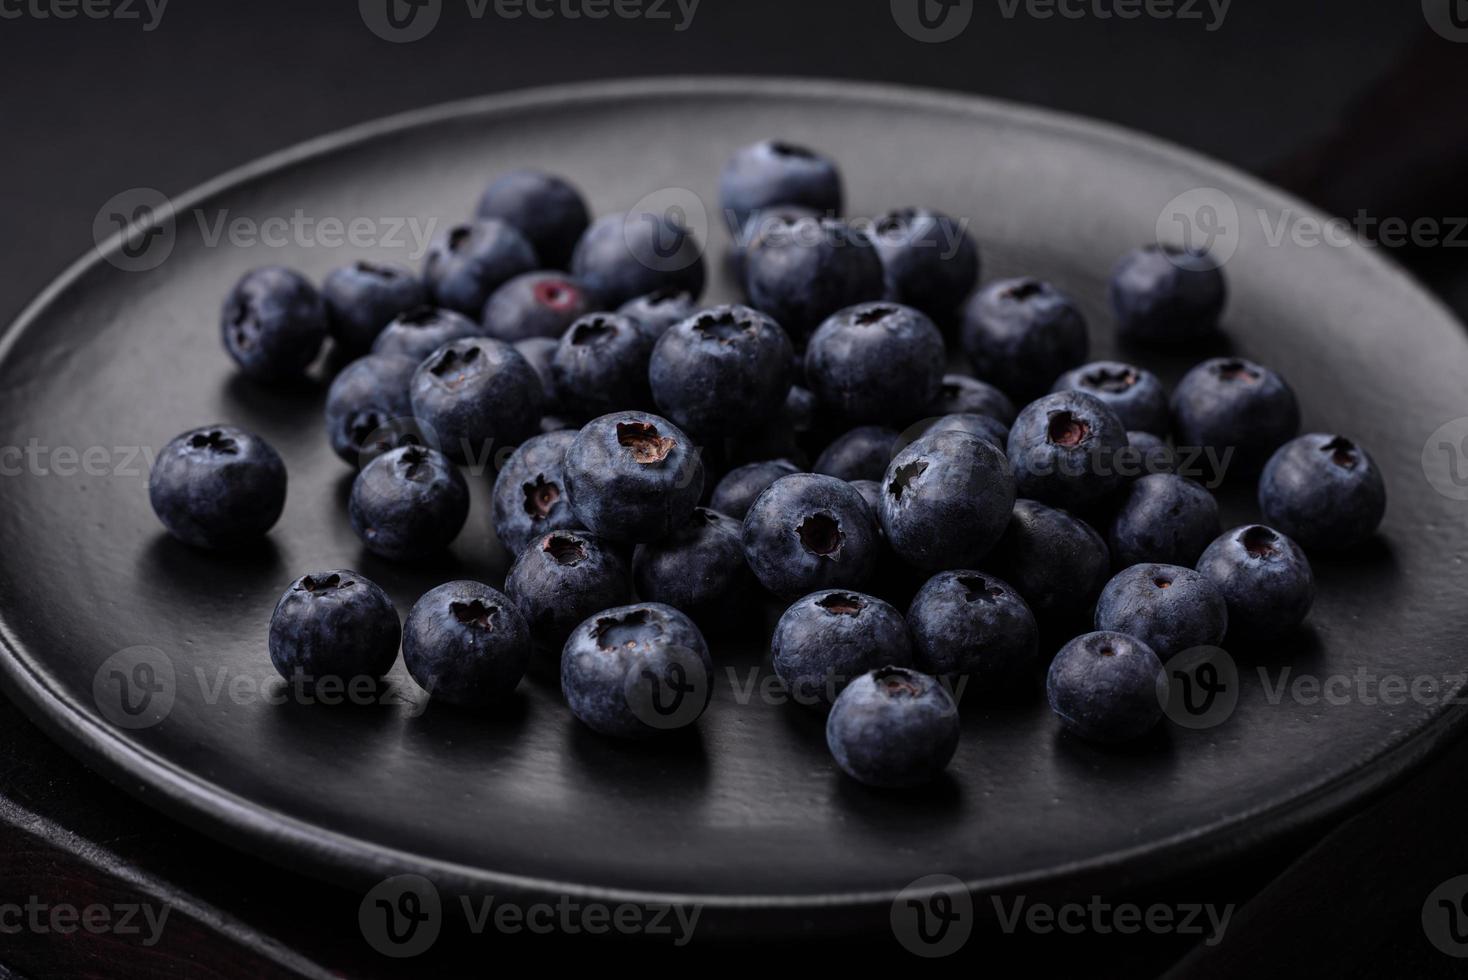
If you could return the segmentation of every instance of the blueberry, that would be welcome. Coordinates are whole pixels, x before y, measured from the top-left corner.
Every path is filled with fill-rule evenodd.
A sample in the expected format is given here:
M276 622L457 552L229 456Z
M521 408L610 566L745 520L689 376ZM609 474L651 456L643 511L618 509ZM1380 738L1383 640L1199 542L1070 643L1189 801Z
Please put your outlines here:
M401 354L420 362L441 347L452 341L483 336L485 331L480 324L454 311L424 305L401 315L388 324L373 343L372 354Z
M610 307L616 307L640 296L666 289L687 292L695 298L703 293L706 276L702 247L690 229L667 214L631 213L605 216L592 224L576 245L570 270Z
M511 566L505 580L505 590L523 616L538 647L559 653L569 636L583 620L599 611L627 603L632 594L626 562L609 544L582 530L555 530L533 539Z
M963 346L977 377L998 385L1014 398L1026 403L1050 390L1056 376L1084 362L1090 349L1085 318L1071 299L1049 283L1032 277L997 280L975 293L964 308L961 332Z
M807 705L829 705L852 680L883 665L907 666L912 663L912 648L906 622L899 611L879 598L857 592L827 589L812 593L792 603L781 616L771 639L772 666L794 701Z
M854 424L893 420L905 423L920 416L940 391L946 356L941 332L924 313L895 303L879 302L856 305L833 314L811 335L804 359L806 384L824 406L837 417Z
M270 621L268 644L272 664L282 677L314 682L324 678L347 680L358 678L379 678L388 673L397 657L401 633L399 617L390 599L381 588L354 571L338 570L308 574L294 581L278 601Z
M745 464L726 473L716 486L710 498L709 505L710 509L741 521L760 494L778 479L800 472L798 467L786 460L778 459Z
M450 458L462 462L482 462L492 449L516 445L536 432L541 416L543 389L533 369L520 353L506 343L488 338L470 338L447 343L424 360L415 373L410 390L414 417L436 437L437 443Z
M1007 451L1007 443L1010 430L1006 425L991 416L968 413L960 413L938 417L909 431L918 431L919 437L940 432L955 431L968 433L991 443L1002 452Z
M881 300L885 290L881 261L869 238L861 231L839 220L806 218L790 222L773 222L750 244L746 260L746 283L750 304L775 318L799 344L831 315L860 303Z
M848 481L861 479L881 481L895 453L900 436L896 430L880 426L858 426L836 438L822 452L812 467L813 472L831 476Z
M227 548L242 545L264 536L276 523L284 508L288 475L279 454L260 437L234 426L216 425L192 430L175 437L162 449L152 467L148 487L151 506L167 530L177 538L196 547Z
M1134 464L1134 473L1138 475L1170 473L1175 473L1179 465L1176 455L1166 440L1152 433L1130 430L1127 434L1129 446L1127 456Z
M1202 362L1187 373L1174 390L1171 404L1177 445L1233 452L1233 461L1248 470L1256 471L1277 448L1297 434L1301 420L1294 392L1277 373L1243 358L1216 358Z
M562 408L558 393L555 387L552 366L554 355L559 345L559 340L546 337L530 337L511 344L527 361L541 382L544 397L543 404L543 411L546 416L556 415Z
M713 665L703 635L685 614L659 603L640 603L606 610L581 623L566 642L561 659L562 691L574 716L600 734L632 739L667 732L692 724L705 711L711 697Z
M334 453L350 464L359 465L364 454L371 455L393 447L395 424L412 416L409 387L419 361L400 354L369 354L350 363L333 380L327 395L325 413L328 436Z
M871 510L873 518L877 523L879 533L881 533L880 518L880 510L883 487L880 480L863 480L859 479L848 481L860 494Z
M1311 567L1300 546L1282 533L1261 525L1244 525L1225 532L1204 551L1195 567L1221 591L1227 604L1230 630L1239 636L1267 638L1287 632L1304 621L1313 603L1314 583Z
M427 302L427 291L422 281L410 270L401 266L359 261L334 271L323 281L322 294L328 311L330 333L334 340L349 352L359 353L367 351L384 328L398 316L422 306Z
M441 452L422 446L406 446L383 454L365 467L353 481L348 510L352 527L371 552L393 560L414 560L434 555L448 546L462 529L469 511L469 495L465 478Z
M631 318L609 313L594 313L577 320L561 337L551 361L552 382L562 409L580 418L589 418L615 411L650 406L652 401L648 377L648 365L654 343Z
M757 428L728 441L728 461L733 464L777 458L784 458L804 468L809 461L803 445L812 437L817 424L817 405L814 396L804 388L792 386L776 416Z
M250 271L234 286L224 302L221 314L221 331L225 348L244 373L254 379L267 382L282 382L300 378L318 355L328 332L328 317L326 304L311 283L298 273L281 267L265 267Z
M766 140L742 148L731 157L720 176L720 206L730 218L733 227L742 227L754 212L775 205L801 205L821 214L838 215L843 207L842 183L838 169L833 161L807 148L782 141Z
M901 208L887 213L876 220L872 237L883 263L887 300L917 308L940 323L949 323L973 288L979 276L979 252L963 223L939 212L924 208Z
M1191 566L1221 531L1218 503L1210 492L1193 480L1170 474L1149 474L1135 481L1127 490L1110 528L1109 541L1114 562L1119 568L1146 562Z
M1017 416L1017 410L1014 404L1005 394L992 384L964 375L948 374L943 377L937 394L924 413L932 417L957 414L977 414L989 416L1008 426L1012 426Z
M1317 433L1302 436L1282 446L1270 459L1261 476L1257 498L1265 519L1309 550L1336 551L1350 548L1372 537L1383 518L1386 505L1386 489L1382 475L1372 457L1356 443L1343 436Z
M573 322L599 307L584 287L563 273L540 271L520 274L503 283L488 298L482 312L483 334L512 343L530 338L559 338Z
M1228 610L1223 596L1211 581L1193 569L1165 563L1147 563L1130 566L1111 579L1101 593L1095 615L1095 629L1123 633L1142 641L1163 661L1195 647L1221 645L1227 632Z
M564 457L575 437L575 431L563 430L532 437L516 448L498 472L493 489L493 521L497 537L510 556L518 556L531 541L551 531L577 529L581 526L573 511L565 488Z
M975 566L988 554L1005 530L1015 501L1015 483L1004 453L987 440L966 433L951 431L924 436L899 452L886 470L880 516L885 535L895 554L911 565L928 571Z
M794 597L825 588L861 588L871 576L880 550L879 534L868 504L849 483L832 477L812 474L794 474L777 480L758 497L745 516L742 535L746 559L756 577L767 590L780 596Z
M566 485L576 517L591 531L613 541L650 541L663 537L687 520L702 495L704 472L699 450L681 430L665 419L649 413L619 412L595 419L582 428L568 448L564 460Z
M664 332L653 349L648 369L652 397L661 412L687 431L702 435L734 435L749 431L778 415L791 387L792 344L777 322L747 306L717 306L691 316Z
M636 546L632 563L633 582L639 599L663 603L679 609L700 623L730 623L748 611L755 594L755 582L743 555L741 520L706 508L696 508L688 521L661 540Z
M1094 601L1110 577L1111 559L1103 538L1089 525L1070 514L1030 500L1018 500L1008 525L990 563L997 572L1020 593L1041 623L1058 629L1089 617Z
M1030 684L1038 664L1038 626L1032 611L1014 587L992 576L973 570L948 570L933 576L918 592L907 611L907 623L912 636L915 667L938 677L969 678L973 695L986 698L1025 689Z
M617 313L632 319L654 340L660 338L668 329L698 312L696 297L684 290L674 289L664 289L628 300L617 309Z
M1024 407L1011 429L1007 448L1020 495L1060 507L1077 507L1106 496L1123 483L1117 456L1127 445L1126 427L1109 406L1094 396L1073 390L1046 395Z
M1094 396L1107 404L1128 429L1166 435L1169 428L1169 407L1165 390L1155 374L1128 364L1112 361L1097 361L1065 373L1054 383L1053 392L1075 390Z
M826 726L827 744L838 766L848 775L861 782L878 788L905 788L930 782L943 772L956 750L960 733L958 709L949 693L933 677L900 667L883 667L862 676L847 686L831 709Z
M424 594L413 606L404 622L402 646L405 666L416 683L438 701L464 707L484 707L508 700L526 671L530 656L530 633L524 619L507 597L486 585L471 581L454 581L439 586Z
M733 243L727 255L727 264L730 276L734 281L747 290L747 259L750 246L768 230L783 228L802 219L818 219L823 215L815 210L798 205L784 204L761 209L753 213L741 224L736 220L730 224Z
M542 172L523 170L505 174L489 184L479 201L476 213L479 219L499 219L517 228L533 247L541 262L548 267L559 268L568 263L575 245L589 224L588 208L580 193L563 178Z
M1086 740L1117 744L1137 738L1152 730L1162 718L1162 702L1158 692L1163 668L1155 652L1138 639L1116 632L1094 632L1074 638L1063 647L1052 662L1047 676L1047 693L1050 706L1066 730Z
M503 284L516 276L536 270L541 265L531 243L514 227L502 221L491 219L454 226L435 238L425 257L423 276L433 302L438 306L456 311L471 317L480 317L490 295Z
M1119 336L1126 341L1159 345L1184 345L1207 339L1215 334L1226 299L1226 287L1220 267L1206 252L1184 251L1152 245L1132 251L1122 258L1112 273L1109 289L1110 303L1117 320Z

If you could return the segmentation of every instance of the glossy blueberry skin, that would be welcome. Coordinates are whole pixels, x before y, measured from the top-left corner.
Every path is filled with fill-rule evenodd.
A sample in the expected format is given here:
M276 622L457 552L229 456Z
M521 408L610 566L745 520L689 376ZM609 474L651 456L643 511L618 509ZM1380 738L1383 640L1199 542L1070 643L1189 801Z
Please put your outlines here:
M870 578L882 549L877 525L865 500L850 483L828 476L801 473L784 477L771 484L756 500L744 517L742 537L746 560L763 587L778 596L793 597L828 588L861 588Z
M918 309L939 323L949 323L978 280L980 266L978 249L962 222L930 209L909 207L890 211L875 221L872 237L883 264L886 286L885 299Z
M657 603L641 603L604 610L581 623L566 642L561 657L561 689L574 716L600 734L624 738L638 738L669 732L691 724L707 707L712 691L713 664L703 637L690 618L672 607ZM644 682L656 685L655 699L672 705L671 713L663 718L628 699L629 689L648 690ZM677 701L667 702L671 692L682 691Z
M702 495L704 470L699 448L674 424L652 413L618 412L597 418L581 428L567 450L564 461L566 486L574 513L584 526L600 536L613 541L645 542L660 539L687 521Z
M1144 563L1126 568L1109 581L1098 600L1095 616L1096 630L1124 633L1145 643L1164 662L1189 649L1222 644L1227 632L1228 614L1225 598L1208 579L1191 568L1161 563Z
M480 324L457 312L429 306L422 306L401 315L389 323L377 337L372 346L372 354L400 354L420 362L444 345L457 340L484 336L484 329Z
M287 473L279 454L260 437L237 427L217 425L190 430L172 439L158 455L149 474L149 499L155 513L172 536L197 547L220 549L243 545L264 536L280 518L286 499Z
M989 416L1008 426L1012 426L1017 416L1017 410L1013 402L995 386L966 375L948 374L943 377L937 394L926 410L926 415L939 416L959 414L976 414Z
M273 666L283 678L316 681L326 677L347 680L360 677L378 678L388 673L397 657L401 633L400 621L394 605L382 589L355 571L339 570L308 574L292 583L278 601L271 618L267 643Z
M543 407L543 388L532 367L519 352L505 343L488 338L471 338L448 343L431 354L416 370L410 389L413 416L435 435L440 450L457 462L490 459L493 451L518 444L537 431Z
M839 215L843 205L842 183L838 168L832 160L804 147L777 140L765 140L742 148L731 157L722 171L720 179L720 205L734 227L742 227L754 212L776 205L800 205L821 214Z
M1309 551L1339 551L1357 546L1372 537L1385 515L1386 489L1382 475L1370 454L1353 441L1335 434L1311 433L1293 440L1276 451L1264 468L1259 485L1258 502L1265 519Z
M638 545L632 559L632 577L638 598L675 607L702 624L730 623L749 610L758 590L744 557L742 541L742 520L707 508L696 508L687 522L659 541Z
M325 278L321 292L328 311L330 336L346 350L358 353L367 351L385 327L396 318L427 303L427 289L416 274L402 266L360 261L334 270Z
M509 555L517 556L534 540L551 531L580 529L581 525L571 508L564 473L564 457L575 437L573 429L533 436L517 447L500 469L494 483L492 508L495 533Z
M850 590L828 589L810 593L791 604L780 617L771 640L772 666L794 701L807 706L830 705L851 681L883 665L908 666L912 664L912 648L907 625L900 612L879 598Z
M1193 480L1170 474L1150 474L1137 479L1127 489L1110 527L1109 540L1113 560L1118 568L1148 562L1192 567L1205 548L1221 533L1218 502L1205 487Z
M930 782L944 771L957 748L960 732L958 709L951 696L935 678L900 667L883 667L855 679L839 696L826 720L826 741L836 763L843 772L862 783L879 788L906 788Z
M922 429L921 435L950 431L966 432L991 443L1002 452L1007 451L1007 443L1010 430L1006 425L991 416L968 413L940 416Z
M882 528L893 551L908 564L927 571L974 567L989 553L1006 529L1015 503L1015 483L1004 453L990 442L964 432L950 431L927 435L909 445L894 457L886 472L880 515Z
M1110 577L1111 561L1105 541L1092 527L1069 513L1033 501L1017 500L1006 530L989 564L1021 594L1041 624L1057 628L1089 619L1094 601Z
M848 307L826 319L810 338L804 357L805 382L828 412L852 425L892 420L905 423L921 416L940 390L946 356L942 335L929 317L912 308L882 301Z
M563 273L540 271L518 275L499 286L489 297L484 305L481 317L484 335L512 343L531 338L559 338L572 323L598 308L596 300L582 285Z
M855 428L834 439L822 452L812 467L813 472L835 477L846 481L882 479L895 453L901 434L895 430L883 426L869 425Z
M652 396L660 412L686 430L702 436L737 435L755 429L778 415L791 388L793 347L786 333L770 317L744 306L726 304L697 313L665 331L654 346L647 370Z
M517 276L540 268L540 263L532 244L513 226L497 219L487 219L454 226L441 234L431 243L424 262L423 277L433 303L437 306L459 312L469 317L480 317L490 295L504 283Z
M1038 398L1023 409L1011 429L1007 449L1020 496L1065 508L1076 508L1110 494L1124 482L1116 456L1128 446L1125 426L1106 403L1083 392L1063 391Z
M1094 632L1074 638L1061 649L1052 662L1047 677L1047 695L1050 706L1068 732L1091 742L1118 743L1134 740L1152 730L1162 717L1162 702L1158 692L1162 664L1155 652L1140 640L1118 632Z
M352 465L358 465L363 454L381 451L391 441L384 429L391 424L412 417L409 386L420 361L400 354L369 354L350 363L335 377L328 391L325 410L327 431L332 449L340 458Z
M962 344L977 377L996 385L1024 404L1050 391L1057 376L1083 363L1090 352L1086 320L1071 298L1046 281L1030 277L996 280L975 293L964 308L961 330Z
M729 471L717 484L709 500L709 508L720 513L741 521L760 494L778 479L800 472L799 468L787 460L777 459L746 464Z
M802 219L789 223L771 223L750 245L746 258L746 285L750 304L774 318L799 345L830 316L842 310L861 303L880 300L885 292L882 264L876 250L865 233L836 219Z
M253 379L268 383L286 382L300 378L318 355L329 330L327 305L313 285L296 271L280 267L262 267L246 273L228 294L221 311L221 334L225 348L244 373Z
M1234 463L1246 470L1256 471L1276 449L1298 433L1300 422L1299 408L1293 390L1276 372L1241 358L1212 358L1192 368L1174 389L1171 404L1176 445L1211 448L1221 453L1231 446L1234 450Z
M454 539L465 524L469 508L469 495L465 478L444 454L423 446L407 446L387 452L367 465L354 480L347 510L353 528L370 552L400 562L420 559L442 552Z
M1172 447L1162 438L1152 433L1133 430L1129 430L1127 434L1129 446L1128 458L1135 466L1137 476L1151 474L1174 473L1178 465L1178 461Z
M1230 634L1253 638L1268 638L1285 633L1303 623L1315 599L1312 567L1299 545L1284 534L1262 525L1244 525L1225 532L1204 551L1195 567L1221 591L1228 607Z
M686 290L664 289L629 300L617 308L616 312L633 320L655 341L673 326L687 319L698 312L697 298Z
M552 382L562 409L579 418L589 418L615 411L651 406L652 400L648 377L648 365L654 343L632 319L615 314L594 313L577 320L561 337L551 361Z
M404 662L411 677L435 700L463 707L483 707L508 700L525 673L530 657L530 632L518 609L504 594L475 581L452 581L430 590L415 603L404 622L402 643Z
M1118 334L1124 341L1152 345L1185 345L1208 339L1214 335L1227 297L1226 285L1220 268L1206 253L1186 252L1150 245L1133 251L1124 256L1112 272L1109 288L1109 300L1118 324Z
M964 694L987 699L997 694L1014 693L1029 686L1038 665L1038 625L1031 609L1015 589L998 578L974 570L948 570L933 576L917 593L907 611L907 622L913 640L914 666L926 673L941 677L969 677L971 684Z
M1091 395L1106 403L1129 430L1138 430L1165 437L1170 427L1170 413L1166 391L1155 374L1126 363L1111 361L1097 361L1067 372L1057 379L1052 390L1058 392L1073 390Z
M544 397L543 404L543 416L552 416L560 412L562 408L555 384L551 365L556 351L559 345L559 338L533 337L515 342L511 345L525 358L541 382Z
M523 616L537 647L559 654L569 636L584 619L602 610L628 603L632 593L626 563L610 544L583 530L558 530L536 537L517 557L505 578L505 590Z
M492 181L485 190L478 203L476 214L479 219L497 219L516 227L532 246L542 263L551 268L562 268L569 262L573 249L589 224L589 212L583 197L575 187L561 177L533 170L522 170L508 173Z
M594 221L576 245L569 270L611 309L638 297L663 290L687 292L695 298L702 295L706 279L706 269L701 245L689 229L666 215L646 213L606 215Z

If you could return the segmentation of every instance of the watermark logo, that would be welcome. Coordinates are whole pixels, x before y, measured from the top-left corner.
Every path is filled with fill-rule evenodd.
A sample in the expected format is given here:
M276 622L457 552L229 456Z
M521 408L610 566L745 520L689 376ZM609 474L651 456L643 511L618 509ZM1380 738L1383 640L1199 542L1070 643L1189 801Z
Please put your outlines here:
M691 26L701 0L464 0L464 12L472 21L481 21L491 16L508 22L526 18L541 21L556 19L572 20L637 19L670 23L674 32L683 33ZM375 36L392 43L409 43L423 39L437 27L444 9L443 0L359 0L359 13L364 24Z
M890 0L891 13L897 26L912 39L924 43L942 43L955 39L965 31L971 22L974 11L974 0Z
M702 242L708 239L709 219L707 210L699 196L686 188L672 187L660 189L642 198L623 217L622 236L626 248L640 264L655 271L674 272L689 268L702 258Z
M410 43L426 37L436 27L442 12L442 0L359 0L359 13L364 24L373 34L390 43Z
M1468 0L1422 0L1423 14L1432 30L1443 38L1458 43L1468 42Z
M661 664L636 664L624 677L624 695L629 709L635 718L651 728L664 731L682 728L694 723L703 713L710 699L711 677L705 661L696 651L675 645L667 649L666 656Z
M1424 933L1433 946L1446 955L1457 958L1468 958L1468 875L1461 875L1443 882L1427 896L1423 906L1421 916Z
M1111 903L1094 894L1087 902L1071 902L1058 905L1030 902L1022 895L1008 902L999 896L992 896L991 901L1002 931L1009 935L1022 931L1039 935L1060 934L1131 935L1140 934L1194 936L1202 937L1204 946L1214 946L1221 942L1236 906L1232 904L1222 905L1187 903L1172 904L1156 903L1144 906L1133 903Z
M1424 475L1433 489L1445 498L1458 501L1468 501L1468 417L1460 417L1445 423L1432 433L1424 444L1421 460Z
M1156 240L1159 245L1179 248L1188 253L1206 253L1216 265L1225 264L1238 248L1240 236L1240 217L1236 204L1228 194L1217 188L1206 187L1188 190L1176 196L1162 209L1155 226Z
M161 650L148 646L134 646L119 651L105 660L95 673L92 687L94 702L104 717L117 727L132 730L146 729L163 721L172 710L177 692L175 668L172 660Z
M125 271L148 271L161 265L173 251L176 239L176 225L173 205L168 197L154 188L138 187L125 190L113 196L98 210L93 223L93 239L99 254L112 265ZM108 248L120 234L121 239L115 250Z
M409 958L426 952L439 937L443 918L440 896L433 883L421 875L405 874L386 879L371 889L363 899L358 910L359 927L368 944L379 953L394 958Z
M142 947L153 947L159 942L172 906L143 903L91 904L80 906L68 902L54 903L48 902L35 895L30 895L24 903L14 902L0 903L0 935L14 935L25 933L36 935L71 935L80 931L94 935L139 936Z
M1223 25L1233 0L997 0L1003 18L1010 21L1021 13L1032 19L1045 20L1056 18L1071 20L1093 19L1101 21L1150 19L1201 22L1208 33L1217 32Z
M1236 662L1224 649L1210 646L1201 646L1182 651L1168 661L1158 678L1157 693L1165 715L1175 724L1186 729L1201 730L1216 727L1233 715L1240 697L1240 678Z
M950 874L934 874L917 879L901 891L893 901L890 914L890 923L894 936L903 947L915 955L925 958L939 958L951 955L963 947L973 931L975 919L972 897L963 882Z

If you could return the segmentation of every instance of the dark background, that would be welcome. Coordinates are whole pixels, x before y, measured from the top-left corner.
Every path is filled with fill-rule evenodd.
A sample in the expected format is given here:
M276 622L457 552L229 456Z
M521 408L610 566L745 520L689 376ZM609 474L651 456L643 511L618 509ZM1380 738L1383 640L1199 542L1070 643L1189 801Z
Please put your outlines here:
M675 32L670 21L470 18L463 0L447 0L438 28L421 42L391 45L366 29L355 0L170 0L155 31L135 19L0 18L0 185L8 246L0 290L0 322L8 322L59 272L91 247L93 217L109 196L143 185L172 195L269 152L360 122L437 102L517 88L609 77L703 73L824 76L961 90L1098 117L1184 144L1268 178L1335 214L1448 220L1468 212L1468 133L1461 107L1468 80L1468 47L1433 33L1417 1L1234 0L1215 31L1202 20L1005 16L1000 0L974 0L973 22L959 38L943 44L920 44L896 28L887 0L702 0L688 30ZM160 975L250 975L299 953L347 975L386 969L355 934L355 897L300 881L176 827L81 769L6 705L0 706L0 892L23 894L42 885L76 903L89 894L165 894L190 911L159 949L140 951L114 938L0 936L0 961L27 975L113 974L138 956ZM1244 972L1287 975L1446 976L1463 967L1426 944L1418 915L1433 885L1468 870L1468 848L1459 817L1468 798L1468 752L1461 747L1340 826L1185 886L1194 900L1242 902L1225 942L1214 949L1156 937L1026 942L966 954L1033 957L1084 966L1092 974L1229 976ZM1468 311L1468 253L1454 247L1400 249L1395 255L1463 314ZM890 938L864 955L893 952Z

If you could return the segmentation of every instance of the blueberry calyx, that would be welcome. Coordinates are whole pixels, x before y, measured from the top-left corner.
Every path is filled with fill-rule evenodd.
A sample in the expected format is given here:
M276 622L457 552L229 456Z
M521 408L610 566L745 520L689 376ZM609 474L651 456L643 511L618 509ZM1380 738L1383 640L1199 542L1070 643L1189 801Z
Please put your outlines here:
M486 630L492 630L499 615L500 610L494 606L487 605L481 600L475 599L469 602L451 602L450 611L457 621L462 624Z
M921 686L914 680L911 672L903 668L889 666L875 670L873 678L881 692L889 697L917 697L922 691Z
M927 470L929 464L924 460L916 460L898 467L888 488L889 492L895 500L901 501L905 491L911 488L914 484Z
M958 584L965 589L965 600L970 603L978 601L994 601L1003 595L1003 590L997 586L991 585L987 580L980 576L960 576L957 580Z
M592 636L596 639L599 649L612 650L622 647L632 648L643 641L643 634L646 628L651 627L651 636L661 635L662 626L653 620L648 609L635 609L623 615L599 618L592 631Z
M190 447L196 449L204 449L216 454L227 455L236 455L238 451L238 445L236 441L219 430L211 430L207 432L197 433L190 438L189 443Z
M575 309L580 301L580 291L569 281L552 279L538 282L533 286L533 293L538 303L558 312Z
M803 547L811 554L829 559L833 558L840 552L845 535L837 521L828 514L816 513L808 516L797 526L796 530Z
M1215 367L1216 374L1222 381L1242 381L1246 383L1254 383L1260 381L1261 375L1259 371L1242 360L1225 360Z
M1322 447L1321 451L1330 453L1332 462L1337 466L1348 470L1355 469L1359 462L1359 457L1356 446L1347 438L1340 436L1336 436Z
M434 376L445 380L445 384L450 388L457 388L468 379L470 366L477 367L481 352L477 346L470 346L461 351L453 348L445 351L429 369ZM452 378L447 377L451 372L455 372Z
M537 474L534 481L523 484L525 512L533 517L543 519L547 517L561 497L560 486L546 478L544 474Z
M1131 367L1116 369L1103 367L1083 374L1081 381L1086 387L1112 394L1120 394L1135 386L1140 380L1138 373Z
M580 346L599 343L617 336L618 331L617 325L602 317L593 317L577 323L573 329L571 340L571 345Z
M407 448L400 456L398 460L399 473L406 480L420 482L422 478L428 475L425 466L429 458L426 451L423 447L415 445Z
M816 605L831 615L857 617L867 605L861 598L854 594L837 592L827 596L817 601Z
M666 459L676 445L676 440L660 435L655 425L645 422L626 422L617 424L617 440L620 445L629 449L635 461L644 465L660 463Z
M424 305L415 308L401 315L396 322L401 325L413 327L423 327L435 323L438 318L438 311L435 307Z
M716 314L709 314L699 317L695 322L693 328L705 339L715 341L722 344L732 344L741 333L755 333L755 324L747 318L737 316L731 311L726 310Z
M1050 443L1066 448L1074 448L1084 443L1090 434L1091 428L1089 424L1068 410L1050 413L1047 430L1047 439Z
M774 141L769 144L771 152L778 156L806 159L812 159L816 157L815 153L809 149L798 145L782 141Z
M856 315L853 320L856 325L863 326L869 326L878 324L895 314L896 310L890 307L876 306L864 310Z
M1031 278L1024 278L1005 289L1001 295L1006 299L1021 302L1028 300L1044 291L1041 281Z
M1280 553L1277 544L1278 536L1272 531L1262 526L1255 525L1246 529L1238 539L1250 556L1260 559L1270 558Z
M352 580L344 580L339 574L333 573L323 578L319 578L309 575L302 578L297 586L297 590L308 592L314 597L320 598L351 587L355 584Z
M568 535L554 534L546 537L541 549L560 565L568 567L574 567L587 559L588 553L585 543L575 537Z

